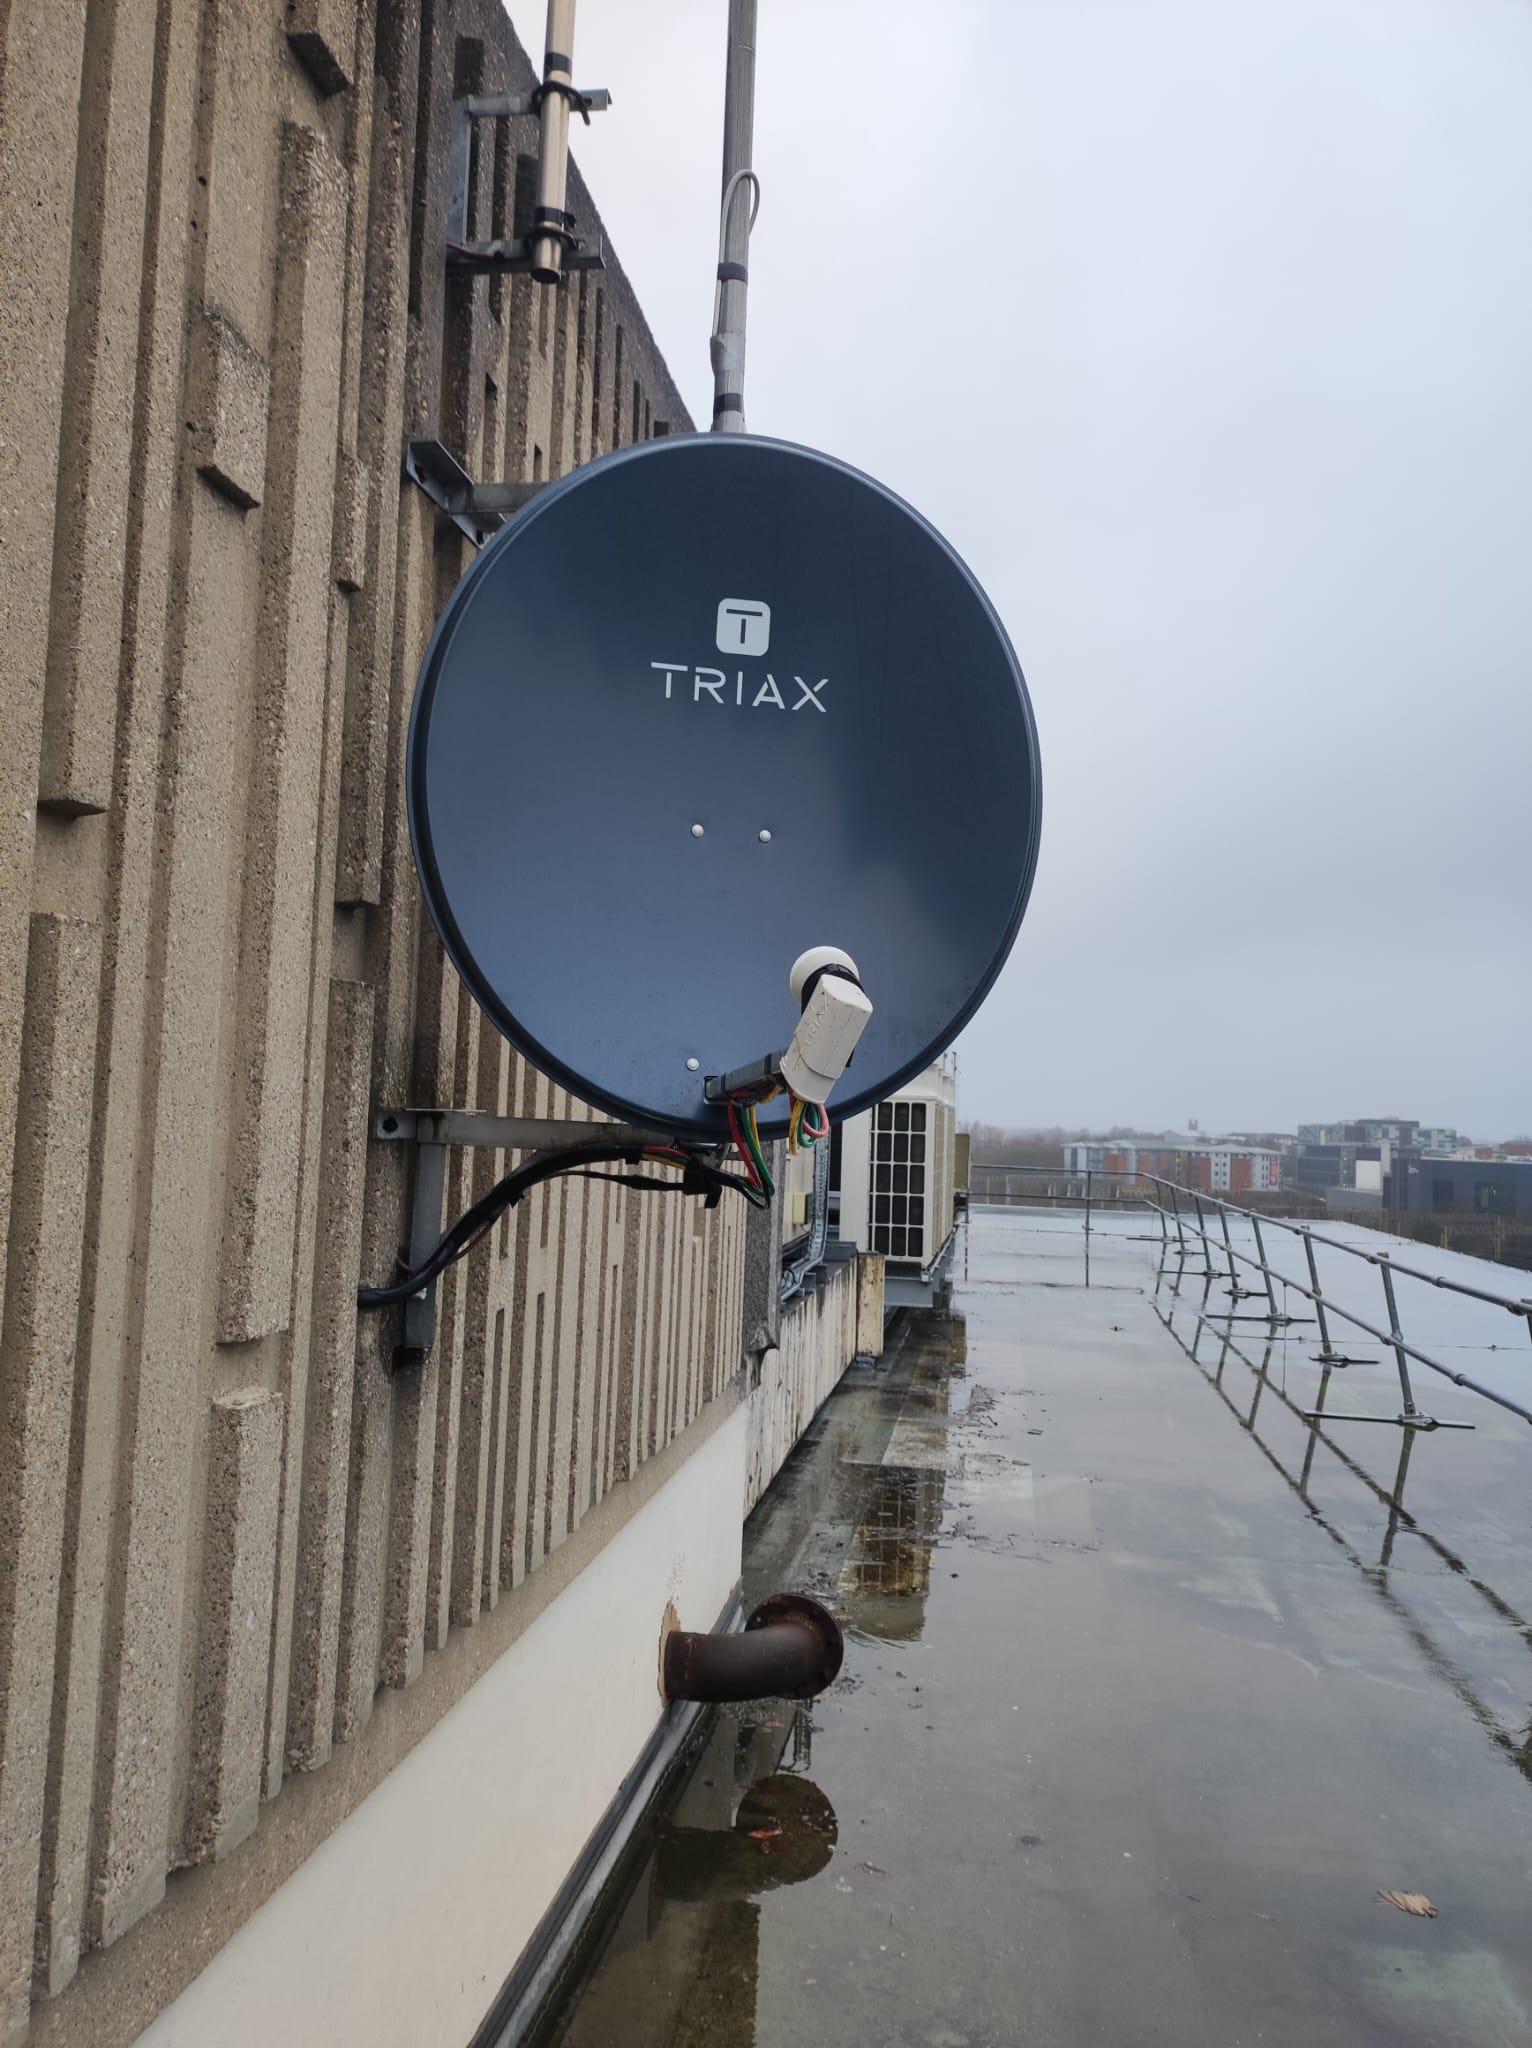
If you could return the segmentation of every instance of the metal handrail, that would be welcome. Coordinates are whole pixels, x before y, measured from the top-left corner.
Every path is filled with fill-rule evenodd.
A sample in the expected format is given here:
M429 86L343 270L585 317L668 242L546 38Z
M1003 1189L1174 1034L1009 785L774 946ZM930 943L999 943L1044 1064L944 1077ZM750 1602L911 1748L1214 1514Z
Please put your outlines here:
M1321 1340L1320 1362L1327 1365L1348 1363L1331 1345L1327 1317L1333 1314L1394 1352L1404 1406L1397 1420L1412 1427L1431 1428L1445 1426L1419 1412L1415 1404L1406 1361L1412 1361L1532 1424L1532 1410L1442 1363L1404 1340L1393 1282L1395 1274L1502 1309L1524 1320L1532 1338L1532 1298L1513 1298L1402 1264L1386 1251L1372 1252L1315 1231L1310 1226L1257 1212L1151 1174L1114 1169L1088 1169L1080 1176L1057 1168L975 1163L972 1172L1003 1172L1008 1176L1029 1173L1084 1180L1087 1229L1094 1178L1125 1181L1160 1191L1157 1198L1144 1197L1147 1206L1161 1219L1162 1240L1168 1245L1167 1221L1173 1221L1184 1252L1187 1224L1202 1243L1207 1276L1211 1282L1213 1267L1203 1205L1220 1211L1223 1251L1228 1260L1231 1290L1235 1297L1265 1293L1272 1320L1278 1320L1272 1284L1278 1281L1315 1305ZM1328 1298L1320 1285L1312 1248L1319 1244L1380 1270L1390 1325L1386 1332ZM1265 1223L1304 1241L1310 1284L1275 1270L1267 1260L1261 1225ZM1232 1215L1252 1223L1258 1256L1236 1251L1229 1236L1228 1217ZM1241 1289L1235 1262L1262 1273L1265 1288ZM1181 1197L1189 1195L1198 1214L1195 1223L1185 1216Z

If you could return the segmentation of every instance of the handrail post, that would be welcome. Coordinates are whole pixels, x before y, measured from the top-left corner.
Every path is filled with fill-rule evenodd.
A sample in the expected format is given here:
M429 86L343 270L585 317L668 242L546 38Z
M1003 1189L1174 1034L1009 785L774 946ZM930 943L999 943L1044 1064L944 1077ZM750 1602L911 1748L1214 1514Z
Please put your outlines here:
M1193 1202L1197 1217L1197 1233L1201 1242L1205 1279L1210 1285L1213 1277L1212 1256L1200 1193L1192 1189Z
M1275 1322L1279 1316L1272 1285L1272 1276L1267 1258L1258 1214L1253 1210L1249 1212L1270 1312L1271 1321Z
M1085 1234L1088 1239L1091 1231L1091 1211L1093 1174L1091 1169L1087 1168L1086 1177L1085 1202Z
M1389 1265L1387 1253L1379 1253L1378 1260L1389 1314L1390 1340L1395 1353L1403 1400L1403 1415L1413 1419L1418 1412L1414 1403L1393 1283L1393 1275Z
M1228 1260L1231 1300L1236 1301L1244 1297L1246 1291L1241 1288L1229 1230L1227 1206L1219 1202L1218 1208L1226 1254Z
M1336 1357L1331 1345L1323 1291L1320 1283L1310 1229L1304 1225L1300 1230L1306 1252L1311 1288L1311 1297L1314 1303L1322 1346L1317 1360L1324 1366L1327 1374Z

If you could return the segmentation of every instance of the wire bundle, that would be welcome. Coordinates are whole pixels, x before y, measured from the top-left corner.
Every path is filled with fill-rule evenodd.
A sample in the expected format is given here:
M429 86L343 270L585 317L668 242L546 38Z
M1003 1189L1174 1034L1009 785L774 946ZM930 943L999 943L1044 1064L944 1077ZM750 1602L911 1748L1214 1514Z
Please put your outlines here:
M536 1185L559 1176L604 1180L651 1191L703 1194L711 1207L727 1188L739 1192L755 1207L766 1208L777 1192L756 1118L760 1104L784 1092L779 1081L759 1091L735 1094L726 1104L730 1133L745 1169L745 1177L726 1171L701 1154L679 1146L582 1146L578 1151L537 1155L505 1175L449 1227L428 1257L389 1286L358 1288L358 1307L365 1309L399 1305L411 1298L468 1251L488 1232L496 1220ZM793 1152L827 1139L830 1127L825 1107L803 1101L789 1092L791 1110L787 1143ZM612 1163L630 1166L646 1164L683 1169L680 1181L640 1172L592 1172L592 1166Z
M537 1184L563 1175L598 1180L659 1192L700 1193L715 1203L723 1191L733 1188L757 1207L766 1207L771 1195L769 1174L766 1188L720 1168L706 1158L678 1147L604 1146L594 1144L574 1152L542 1154L511 1170L451 1225L425 1260L390 1286L358 1288L358 1307L365 1309L398 1305L410 1299L477 1243L506 1209L514 1206ZM606 1163L639 1165L645 1162L683 1168L683 1179L673 1180L651 1174L592 1172L591 1166Z
M827 1111L823 1105L810 1103L794 1096L788 1136L789 1149L794 1152L812 1146L828 1137L830 1128Z
M768 1203L775 1194L775 1181L768 1165L758 1127L757 1114L758 1104L780 1091L773 1089L760 1096L737 1095L729 1099L727 1109L730 1132L749 1179Z
M785 1091L779 1082L757 1092L744 1091L729 1097L727 1108L731 1137L753 1185L769 1200L775 1194L775 1183L767 1162L758 1126L757 1112L760 1105ZM826 1108L797 1097L787 1090L791 1107L788 1130L788 1151L795 1153L829 1137L830 1125Z

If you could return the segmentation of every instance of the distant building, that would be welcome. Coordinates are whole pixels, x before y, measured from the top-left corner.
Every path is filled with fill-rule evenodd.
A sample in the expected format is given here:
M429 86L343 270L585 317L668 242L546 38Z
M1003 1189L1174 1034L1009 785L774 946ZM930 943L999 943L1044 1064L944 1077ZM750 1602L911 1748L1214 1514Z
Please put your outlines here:
M1506 1158L1486 1160L1408 1160L1392 1175L1391 1206L1407 1213L1472 1214L1505 1217L1532 1218L1532 1158Z
M1436 1127L1420 1126L1416 1134L1416 1144L1424 1155L1452 1156L1457 1152L1462 1141L1457 1131L1448 1127Z
M1335 1206L1382 1206L1385 1181L1395 1159L1395 1148L1387 1142L1368 1144L1320 1141L1299 1143L1285 1158L1285 1185L1330 1201L1336 1197L1360 1197L1335 1202Z
M1348 1209L1393 1207L1392 1181L1404 1165L1425 1158L1450 1158L1459 1150L1459 1134L1448 1127L1424 1126L1414 1119L1384 1118L1298 1126L1297 1142L1286 1155L1284 1185L1322 1198L1329 1206Z
M1457 1143L1457 1133L1433 1127L1427 1131L1416 1120L1395 1118L1359 1119L1327 1124L1302 1124L1298 1126L1297 1138L1300 1145L1342 1146L1373 1146L1384 1144L1404 1148L1424 1146L1429 1136L1434 1150L1439 1141L1448 1141L1446 1149L1454 1149Z
M1076 1142L1064 1147L1066 1173L1078 1175L1090 1172L1154 1176L1196 1190L1215 1194L1257 1192L1277 1189L1281 1184L1281 1153L1276 1148L1188 1135L1129 1142L1117 1140Z

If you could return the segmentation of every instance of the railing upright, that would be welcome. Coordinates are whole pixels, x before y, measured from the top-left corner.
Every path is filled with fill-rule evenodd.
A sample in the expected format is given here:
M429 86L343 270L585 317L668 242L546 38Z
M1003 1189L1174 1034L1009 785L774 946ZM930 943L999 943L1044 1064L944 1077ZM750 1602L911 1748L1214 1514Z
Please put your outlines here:
M1201 1245L1206 1276L1209 1281L1213 1278L1211 1253L1206 1226L1206 1220L1199 1194L1194 1190L1192 1194L1192 1200L1197 1219L1196 1229Z
M1309 1297L1314 1304L1321 1342L1314 1360L1324 1367L1318 1403L1321 1408L1330 1370L1337 1367L1343 1368L1372 1361L1357 1358L1335 1349L1331 1340L1324 1292L1320 1282L1311 1229L1302 1225L1299 1230L1304 1246L1310 1279Z
M1386 1253L1377 1255L1388 1312L1391 1345L1394 1349L1403 1402L1403 1414L1401 1419L1407 1418L1415 1424L1420 1418L1414 1401L1396 1298L1392 1271Z
M1251 1210L1250 1215L1270 1316L1273 1323L1288 1320L1279 1314L1273 1288L1273 1279L1266 1253L1259 1214ZM1249 1290L1253 1293L1258 1290Z
M1229 1286L1231 1301L1237 1301L1252 1291L1241 1288L1229 1229L1227 1208L1219 1203L1218 1209L1229 1272Z

